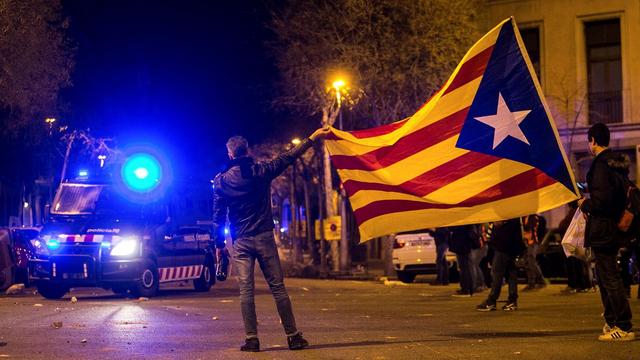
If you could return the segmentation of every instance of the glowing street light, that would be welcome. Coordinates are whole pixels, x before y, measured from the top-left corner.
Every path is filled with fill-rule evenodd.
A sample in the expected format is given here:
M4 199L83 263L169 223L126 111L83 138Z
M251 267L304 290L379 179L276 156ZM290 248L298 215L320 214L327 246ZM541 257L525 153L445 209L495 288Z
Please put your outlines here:
M338 104L339 108L341 105L341 89L346 86L346 82L342 79L338 79L334 81L332 85L333 87L336 91L336 97Z
M106 155L98 155L98 158L100 162L100 166L101 168L104 167L105 161L107 157Z
M302 142L301 141L299 138L295 138L291 140L291 142L292 144L297 146L298 145Z

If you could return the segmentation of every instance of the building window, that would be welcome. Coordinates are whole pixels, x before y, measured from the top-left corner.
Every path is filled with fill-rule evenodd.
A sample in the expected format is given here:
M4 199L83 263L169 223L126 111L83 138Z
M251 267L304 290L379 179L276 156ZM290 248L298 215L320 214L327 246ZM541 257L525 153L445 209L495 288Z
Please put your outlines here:
M539 80L541 79L540 52L540 32L538 27L534 27L532 28L520 29L520 33L524 44L534 69L535 73Z
M611 20L585 22L585 35L587 58L588 84L589 121L593 124L597 122L614 123L623 122L622 103L622 79L620 20L621 19L609 19Z

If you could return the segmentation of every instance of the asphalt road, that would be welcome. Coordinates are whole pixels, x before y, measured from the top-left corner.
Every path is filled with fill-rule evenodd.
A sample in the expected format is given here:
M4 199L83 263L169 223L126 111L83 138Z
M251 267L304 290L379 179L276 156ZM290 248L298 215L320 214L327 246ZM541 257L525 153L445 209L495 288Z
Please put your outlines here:
M397 283L287 279L287 287L292 298L299 327L312 344L308 350L289 352L271 296L264 282L259 281L256 296L262 352L251 354L241 353L238 349L243 337L236 283L232 280L218 284L207 294L194 293L188 286L167 289L159 296L146 301L125 298L100 289L84 289L75 291L58 301L46 300L29 290L22 296L0 296L0 358L23 359L490 359L640 359L640 340L626 343L602 343L595 340L603 324L598 293L560 295L561 284L531 293L521 293L519 311L482 313L473 308L485 298L486 292L470 298L454 298L450 296L456 286L438 287L423 283L404 285ZM632 307L636 314L640 312L640 300L632 299ZM62 322L62 327L54 328L54 322ZM77 304L70 301L71 295L77 297Z

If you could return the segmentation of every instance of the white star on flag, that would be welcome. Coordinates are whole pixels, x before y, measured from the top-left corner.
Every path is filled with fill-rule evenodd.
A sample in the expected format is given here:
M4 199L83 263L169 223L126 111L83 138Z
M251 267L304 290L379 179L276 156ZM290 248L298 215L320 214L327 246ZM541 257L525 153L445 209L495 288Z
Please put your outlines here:
M530 144L519 126L520 124L531 111L531 110L516 111L512 112L509 108L500 92L497 107L496 114L492 115L473 118L479 121L494 128L494 132L493 149L494 149L499 145L509 136L519 140L529 145Z

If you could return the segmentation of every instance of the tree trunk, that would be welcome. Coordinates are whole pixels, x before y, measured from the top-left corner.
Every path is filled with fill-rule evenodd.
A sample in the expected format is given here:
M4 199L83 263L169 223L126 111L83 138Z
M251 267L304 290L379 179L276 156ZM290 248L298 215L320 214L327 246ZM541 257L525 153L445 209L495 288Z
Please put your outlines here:
M70 136L67 146L63 162L60 181L62 183L65 179L68 163L71 149L76 135L74 131Z
M325 145L323 147L324 192L326 215L327 218L336 215L336 210L333 203L333 189L331 168L330 159L330 155ZM332 264L332 271L337 272L340 270L338 241L331 241L330 244ZM331 109L323 109L323 126L334 124L338 112L331 111Z

